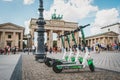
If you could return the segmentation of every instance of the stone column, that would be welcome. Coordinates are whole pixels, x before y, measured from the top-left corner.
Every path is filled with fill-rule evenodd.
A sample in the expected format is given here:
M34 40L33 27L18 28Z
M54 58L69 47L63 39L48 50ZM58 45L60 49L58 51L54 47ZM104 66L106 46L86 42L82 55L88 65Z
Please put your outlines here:
M113 37L113 41L115 44L115 37Z
M6 47L5 46L6 41L5 36L5 31L3 31L2 34L2 42L1 40L2 44L2 48Z
M57 47L60 48L61 48L61 45L60 38L57 38ZM60 32L58 32L57 34L59 37L60 33Z
M108 44L107 37L105 37L105 44L107 45Z
M49 50L50 47L49 42L49 31L46 31L47 37L47 41L46 42Z
M90 40L88 38L88 44L86 45L90 46Z
M30 41L31 45L30 45L31 47L33 43L34 45L34 29L31 29L31 33L30 31L31 36L31 40Z
M0 31L0 48L2 48L2 36Z
M65 42L65 48L69 49L67 48L69 48L66 36L64 36L64 42L65 40L64 44Z
M100 45L100 38L98 38L98 42Z
M94 43L94 39L91 39L92 43L93 46Z
M49 35L49 46L53 48L53 30L50 30Z
M91 48L91 39L89 39L89 44Z
M90 39L90 45L93 46L92 43L92 39Z
M103 37L103 42L101 42L105 44L105 37Z
M89 39L90 41L89 40L90 48L92 46L91 41L91 39Z
M60 48L63 48L62 41L60 37ZM61 30L60 35L63 35L64 33L64 31L62 31Z
M102 43L101 36L99 39L99 43L101 44Z
M88 44L90 47L90 39L88 39Z
M111 37L111 41L113 45L114 42L113 37Z
M72 34L70 34L70 45L71 47L75 44L74 43L72 40Z
M12 47L16 46L15 43L15 39L13 39L17 36L15 36L16 34L17 33L13 32L13 36L12 40L13 38L12 42L13 41L12 45L13 43Z
M64 42L65 40L65 49L66 47L68 51L69 48L68 41L67 42L67 37L65 35L64 39L65 37ZM66 32L68 32L67 30Z
M108 44L110 44L110 38L108 37L107 36Z
M96 38L94 38L94 42L96 45Z
M77 45L79 44L79 32L76 32L75 35L75 37Z
M109 41L107 36L106 39L106 44L109 44Z
M20 49L23 49L23 32L21 32L21 33L20 37L21 35L20 44Z

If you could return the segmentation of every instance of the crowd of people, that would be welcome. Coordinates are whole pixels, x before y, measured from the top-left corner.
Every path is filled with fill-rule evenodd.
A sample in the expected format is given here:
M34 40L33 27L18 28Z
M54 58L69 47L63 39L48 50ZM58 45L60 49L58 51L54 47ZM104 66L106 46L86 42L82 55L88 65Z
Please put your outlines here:
M18 49L15 45L14 47L7 46L4 47L6 48L0 48L0 54L6 55L15 54L17 54L15 53L19 50Z
M100 51L120 51L120 43L116 44L118 43L106 44L108 45L97 43L96 43L91 46L87 46L89 51L91 51L89 52L93 51L97 53L100 53ZM45 47L45 52L53 53L62 52L62 48L58 47L52 47L54 48L50 47L49 50L47 44ZM73 51L76 51L76 47L78 47L79 50L83 52L84 50L85 52L85 47L79 44L78 46L74 45L71 47ZM65 51L69 51L69 48L68 47L64 48L67 50Z
M98 52L96 53L100 53L100 51L120 51L120 43L116 44L118 43L106 44L107 45L103 44L96 43L95 45L94 43L94 47L93 45L92 50Z
M89 51L93 51L97 53L100 53L100 51L120 51L120 43L116 44L118 43L106 44L108 45L97 43L96 43L91 46L87 46ZM15 54L16 54L17 51L18 53L18 47L14 46L15 47L6 46L6 47L2 49L0 47L0 54L6 55ZM48 48L47 44L45 44L45 53L49 52L50 53L59 53L57 52L61 53L63 49L59 47L55 47L51 48L53 47ZM36 46L32 45L32 47L30 48L24 48L23 51L24 53L30 51L28 52L32 52L34 55L36 51ZM74 45L71 47L73 51L76 51L76 47L78 47L79 50L83 52L84 50L85 52L85 47L79 44L78 46ZM70 48L66 47L66 49L65 47L66 51L69 51Z

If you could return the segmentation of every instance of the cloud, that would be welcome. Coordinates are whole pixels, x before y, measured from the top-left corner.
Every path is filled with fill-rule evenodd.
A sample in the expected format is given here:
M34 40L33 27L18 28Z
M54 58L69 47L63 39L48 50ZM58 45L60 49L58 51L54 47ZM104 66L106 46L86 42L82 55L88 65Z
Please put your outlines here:
M113 8L112 9L104 10L99 11L97 12L95 21L94 25L97 26L102 26L109 25L109 24L117 22L119 19L118 18L119 14L117 10L118 9Z
M105 26L108 25L118 22L119 22L120 18L119 17L119 13L117 9L115 8L111 8L113 9L108 9L104 10L106 9L98 11L96 15L95 21L93 22L91 30L91 33L94 34L100 33L100 28Z
M62 14L63 16L63 20L70 21L75 21L73 22L86 18L87 17L92 13L96 12L98 10L97 6L93 6L92 4L92 0L74 0L76 1L72 0L66 0L68 1L64 0L54 0L53 5L51 6L49 11L45 11L44 13L45 19L51 19L51 13L52 15L54 13L54 9L56 9L56 13L58 14Z
M12 2L14 0L2 0L8 2Z
M28 34L29 32L29 28L30 20L26 20L24 23L25 27L25 34Z
M30 5L30 4L34 3L35 0L24 0L24 4L26 5Z
M100 27L91 27L90 30L92 35L99 34L101 31Z

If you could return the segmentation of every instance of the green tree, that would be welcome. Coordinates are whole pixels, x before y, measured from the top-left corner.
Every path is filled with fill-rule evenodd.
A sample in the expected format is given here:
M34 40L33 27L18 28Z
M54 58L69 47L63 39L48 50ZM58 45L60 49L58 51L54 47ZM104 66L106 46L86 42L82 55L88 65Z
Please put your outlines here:
M57 47L57 41L55 39L53 42L53 47Z
M27 47L27 46L23 40L23 49Z

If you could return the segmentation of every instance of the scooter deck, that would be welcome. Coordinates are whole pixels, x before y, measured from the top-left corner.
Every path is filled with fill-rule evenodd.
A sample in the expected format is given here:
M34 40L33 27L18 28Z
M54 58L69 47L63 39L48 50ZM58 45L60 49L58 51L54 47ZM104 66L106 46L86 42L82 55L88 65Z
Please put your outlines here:
M67 62L61 62L64 64L76 64L76 62L69 62L65 61Z
M69 64L65 65L67 64L63 64L61 65L57 65L57 68L60 69L79 69L83 68L83 65L81 64Z
M62 67L67 66L84 66L81 64L69 64L67 65L63 64L58 66L64 66Z

